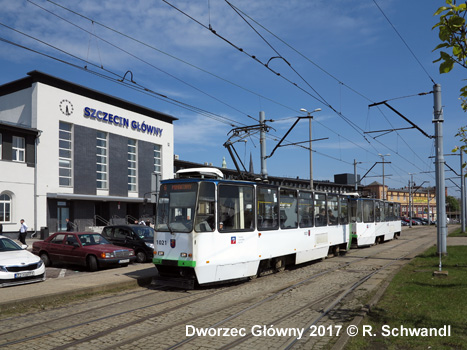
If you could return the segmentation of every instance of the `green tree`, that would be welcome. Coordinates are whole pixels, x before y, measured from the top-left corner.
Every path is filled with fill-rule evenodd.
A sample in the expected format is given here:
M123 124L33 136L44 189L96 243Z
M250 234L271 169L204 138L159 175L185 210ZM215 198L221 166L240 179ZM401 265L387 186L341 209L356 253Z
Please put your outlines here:
M441 42L433 51L440 50L440 57L434 62L440 62L439 69L440 73L448 73L453 69L455 64L467 69L466 58L467 60L467 32L465 18L467 11L467 3L456 5L456 0L446 0L447 6L442 6L435 12L435 16L440 15L440 21L432 29L439 28L439 38ZM463 86L460 91L460 96L462 108L467 112L467 86Z
M467 69L467 31L465 17L467 13L467 2L457 5L455 0L446 0L446 5L439 8L434 15L439 16L440 20L432 29L439 28L439 38L441 42L433 51L440 50L440 57L434 62L440 62L439 69L440 73L448 73L457 65ZM465 126L460 128L456 136L460 138L462 145L457 147L452 150L454 152L459 151L467 153L467 127ZM467 86L460 88L460 95L461 105L464 111L467 111ZM462 165L465 167L466 163Z
M446 199L446 206L450 209L448 210L453 211L455 212L460 210L460 205L458 199L452 196L447 196Z

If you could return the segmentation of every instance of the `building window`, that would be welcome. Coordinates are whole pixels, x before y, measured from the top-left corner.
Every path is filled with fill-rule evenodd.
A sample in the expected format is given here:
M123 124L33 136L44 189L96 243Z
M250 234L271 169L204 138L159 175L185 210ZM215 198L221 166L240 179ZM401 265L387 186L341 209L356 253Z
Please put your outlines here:
M24 162L25 160L25 139L22 137L13 136L12 155L12 160L15 161L20 162Z
M12 221L11 220L11 198L10 196L6 194L2 194L1 196L0 194L0 222L4 222L3 223Z
M72 186L72 125L64 122L60 122L59 125L59 186L63 186L68 187Z
M154 145L154 171L157 173L161 174L161 146L159 145Z
M136 192L137 190L137 147L136 140L130 139L128 139L128 191L132 192Z
M96 157L97 187L99 189L108 189L107 178L108 174L107 173L107 153L108 155L107 148L107 133L97 131L96 155L97 159Z

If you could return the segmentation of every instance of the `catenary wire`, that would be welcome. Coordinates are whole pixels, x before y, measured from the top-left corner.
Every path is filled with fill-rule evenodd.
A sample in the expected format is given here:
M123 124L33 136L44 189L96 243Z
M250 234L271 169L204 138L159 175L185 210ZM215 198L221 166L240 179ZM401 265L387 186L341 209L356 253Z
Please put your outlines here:
M339 134L338 133L338 135L339 135Z
M435 82L423 65L421 63L410 47L389 19L375 0L373 0L374 3L385 18L391 26L401 40L407 48L412 55L414 59L415 59L426 74L433 84L433 85L437 84Z
M91 19L65 7L50 0L47 0L51 3L55 5L63 8L73 13L89 20L93 22L91 23L96 23L108 29L118 33L133 40L135 40L140 43L146 46L148 46L160 52L161 51L157 49L144 43L129 36L125 34L115 30L96 21ZM234 6L227 1L227 2L235 11L235 6ZM271 48L279 55L280 55L278 51L276 50L270 45ZM177 58L172 56L170 56L178 60L181 60ZM247 116L255 120L257 120L248 115ZM345 84L339 81L340 84L345 85ZM188 62L182 61L183 62L187 64L189 64ZM255 33L256 31L259 36L259 34L255 29ZM348 140L349 141L353 143L352 141ZM264 38L262 39L266 41ZM316 64L312 62L312 63L316 65ZM364 97L364 96L360 94L360 95ZM236 12L238 13L237 9ZM251 25L250 26L254 29ZM166 54L165 52L162 53ZM196 68L200 69L197 67L196 67ZM207 73L211 74L208 72L207 72ZM338 115L340 113L339 111Z

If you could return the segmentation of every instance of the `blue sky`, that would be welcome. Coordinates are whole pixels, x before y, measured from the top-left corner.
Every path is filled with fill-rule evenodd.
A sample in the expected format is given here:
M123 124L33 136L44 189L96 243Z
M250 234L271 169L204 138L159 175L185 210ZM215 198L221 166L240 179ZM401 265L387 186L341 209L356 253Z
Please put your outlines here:
M411 172L416 183L435 185L433 158L435 143L414 129L397 131L383 135L365 132L409 127L408 123L384 106L368 108L373 103L388 100L389 104L429 134L433 135L433 94L418 96L433 89L433 82L441 84L444 115L444 154L449 153L460 140L454 136L459 128L467 123L458 99L459 90L465 82L465 70L457 67L449 74L440 75L434 61L440 54L431 51L439 43L437 31L431 29L438 19L432 15L445 1L401 0L288 0L232 0L228 2L220 0L167 0L185 14L163 1L148 1L103 0L99 1L43 0L0 0L0 38L115 78L130 70L137 84L178 102L143 93L0 40L0 85L24 77L28 71L38 70L130 101L177 117L175 124L175 153L184 160L221 166L224 156L230 169L234 166L223 144L229 137L229 131L234 127L257 124L260 111L264 111L271 127L267 140L268 155L297 117L306 115L299 109L323 109L314 115L312 139L329 138L313 143L313 172L315 180L332 180L335 173L353 173L353 160L358 160L358 174L364 175L381 158L378 154L386 155L385 183L394 189L407 186ZM278 176L309 178L309 154L307 149L294 146L280 147L267 162L268 174ZM255 171L260 172L260 148L258 135L254 135L234 145L247 168L251 152ZM285 140L292 143L308 140L308 120L301 120ZM364 184L382 180L382 165L377 163L364 180ZM459 173L459 156L446 156L447 163ZM447 179L449 195L460 196L456 186ZM459 178L450 170L445 174L459 185ZM220 36L213 35L209 26Z

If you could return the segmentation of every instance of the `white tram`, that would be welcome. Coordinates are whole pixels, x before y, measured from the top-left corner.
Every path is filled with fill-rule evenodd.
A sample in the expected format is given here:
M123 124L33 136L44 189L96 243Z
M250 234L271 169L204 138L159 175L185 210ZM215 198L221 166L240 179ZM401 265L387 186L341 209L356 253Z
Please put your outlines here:
M261 272L268 269L281 270L288 264L297 264L326 257L330 253L336 254L340 251L346 251L350 243L349 214L349 200L347 196L332 193L314 192L245 181L223 180L220 170L204 168L200 169L188 169L177 173L178 178L161 182L156 221L155 249L153 261L159 272L159 283L190 288L198 281L200 285L257 276Z
M351 244L359 247L371 245L379 243L399 237L401 232L400 204L391 202L365 198L350 198L350 216Z

